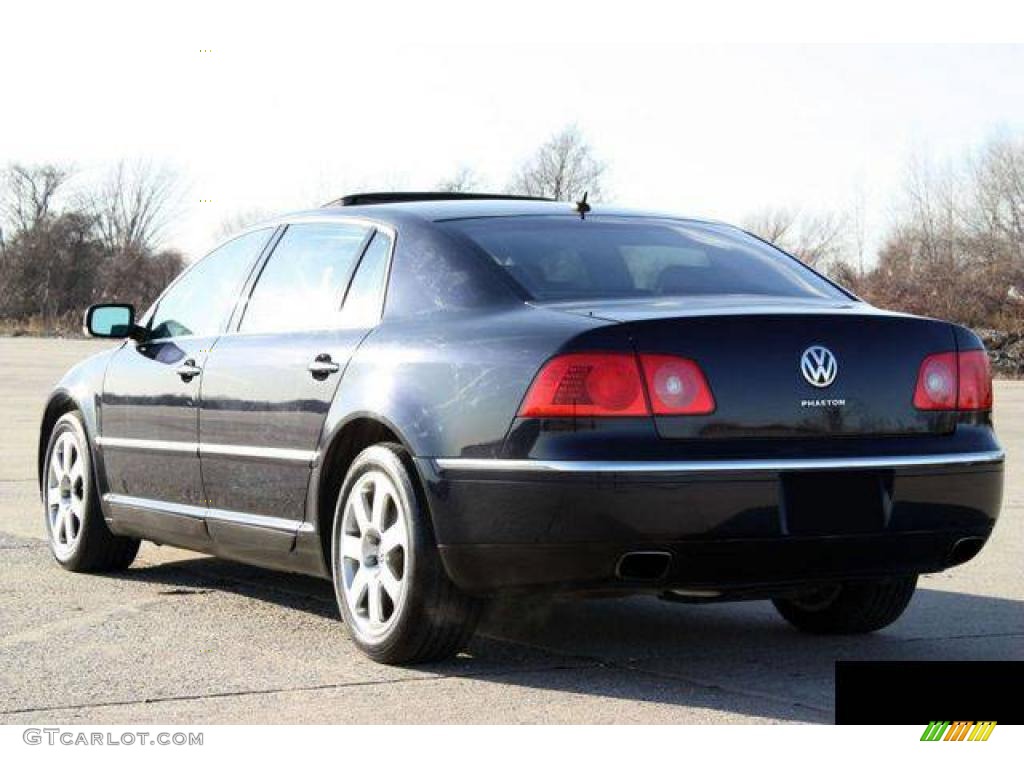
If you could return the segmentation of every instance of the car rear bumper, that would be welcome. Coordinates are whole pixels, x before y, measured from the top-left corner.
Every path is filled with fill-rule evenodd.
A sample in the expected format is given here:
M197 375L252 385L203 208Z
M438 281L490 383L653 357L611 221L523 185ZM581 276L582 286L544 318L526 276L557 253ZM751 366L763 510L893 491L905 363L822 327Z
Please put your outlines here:
M425 486L443 562L451 578L463 589L478 592L509 590L632 590L755 591L826 580L938 571L974 556L988 537L1000 510L1003 482L1003 453L991 451L931 455L689 462L636 462L475 459L416 459ZM625 578L618 569L624 555L634 552L664 552L665 572L652 579ZM881 499L862 515L848 496L877 480ZM845 509L840 520L832 512Z

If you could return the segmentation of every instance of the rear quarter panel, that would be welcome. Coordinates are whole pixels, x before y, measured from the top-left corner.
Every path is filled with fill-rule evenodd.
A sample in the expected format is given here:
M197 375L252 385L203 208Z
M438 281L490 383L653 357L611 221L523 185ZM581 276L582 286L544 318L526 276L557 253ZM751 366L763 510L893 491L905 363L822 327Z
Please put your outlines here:
M498 311L443 312L385 323L370 334L351 359L325 423L324 442L325 447L348 421L364 416L371 416L391 426L416 457L456 456L495 457L501 454L502 444L526 390L543 362L572 340L578 344L580 334L593 334L595 346L619 344L628 349L628 336L606 322L522 305Z

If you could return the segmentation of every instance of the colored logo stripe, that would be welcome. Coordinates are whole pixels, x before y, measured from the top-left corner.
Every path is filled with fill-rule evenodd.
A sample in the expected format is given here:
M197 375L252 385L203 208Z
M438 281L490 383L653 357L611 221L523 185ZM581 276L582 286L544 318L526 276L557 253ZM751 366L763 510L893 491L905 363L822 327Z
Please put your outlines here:
M926 727L920 741L987 741L997 723L993 721L956 721L951 724L949 721L931 721Z
M955 721L952 725L944 737L943 741L963 741L967 735L969 730L973 723L968 721Z
M968 740L975 741L987 741L997 723L994 721L987 722L983 721L977 723L968 738Z

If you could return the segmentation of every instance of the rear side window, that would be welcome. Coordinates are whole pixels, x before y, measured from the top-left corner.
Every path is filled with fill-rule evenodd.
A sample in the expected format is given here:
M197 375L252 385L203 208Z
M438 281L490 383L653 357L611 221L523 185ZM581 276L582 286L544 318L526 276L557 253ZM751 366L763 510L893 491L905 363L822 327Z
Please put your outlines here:
M294 224L289 226L266 263L251 294L240 327L243 332L267 332L305 330L336 327L340 321L340 311L345 287L368 232L367 227L345 224Z
M377 231L362 257L346 294L342 311L342 323L350 327L367 327L375 325L380 319L382 308L383 291L391 249L391 238L382 232Z
M585 300L599 298L665 297L740 294L798 297L848 298L826 280L779 251L746 234L726 226L679 221L633 218L526 217L452 220L443 224L470 238L504 269L536 300Z
M149 339L160 339L184 336L216 336L224 330L239 293L257 258L266 244L273 230L269 228L242 235L226 243L199 261L179 278L159 301L150 323Z

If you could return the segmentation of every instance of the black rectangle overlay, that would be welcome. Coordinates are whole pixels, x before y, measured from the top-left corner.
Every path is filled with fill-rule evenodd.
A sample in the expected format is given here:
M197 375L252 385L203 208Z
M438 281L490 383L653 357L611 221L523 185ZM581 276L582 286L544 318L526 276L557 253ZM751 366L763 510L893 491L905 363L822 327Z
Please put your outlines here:
M869 724L927 724L932 721L993 721L1003 724L1024 724L1024 661L837 661L835 667L835 722L842 725Z

